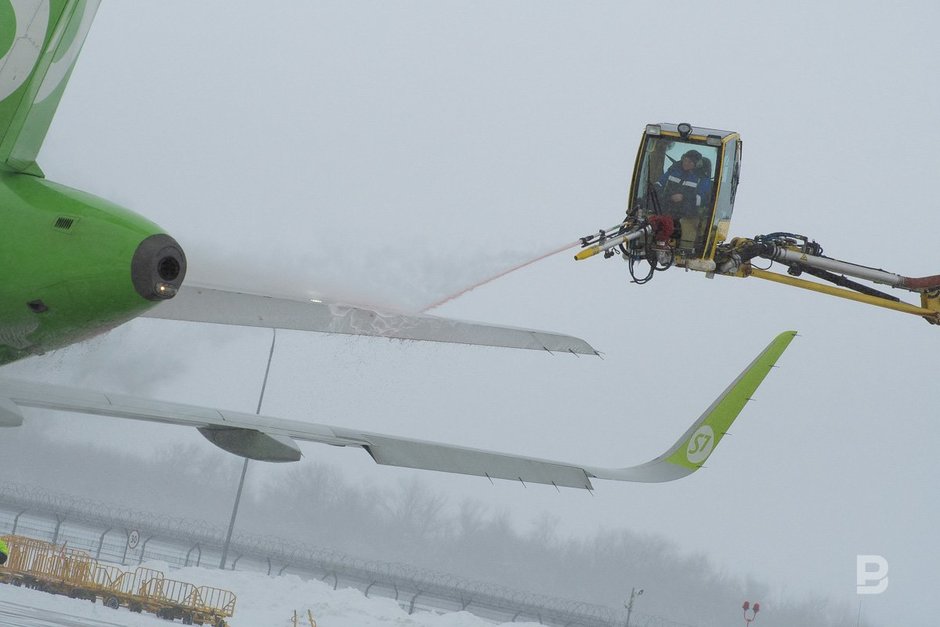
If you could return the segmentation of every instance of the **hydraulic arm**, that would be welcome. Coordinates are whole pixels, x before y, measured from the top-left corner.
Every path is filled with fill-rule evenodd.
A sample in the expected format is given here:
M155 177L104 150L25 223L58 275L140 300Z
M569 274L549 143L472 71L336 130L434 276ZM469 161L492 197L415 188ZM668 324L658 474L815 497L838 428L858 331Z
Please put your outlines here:
M716 250L716 263L721 274L740 276L752 276L924 317L930 324L940 324L940 275L921 277L907 277L880 269L848 262L825 256L820 245L804 236L787 233L773 233L751 239L737 238ZM918 293L921 297L921 306L905 303L896 297L847 278L851 277ZM787 276L752 266L751 259L758 257L787 266ZM835 285L831 286L799 278L804 272Z
M676 248L677 235L671 217L654 215L645 220L628 219L621 225L581 239L582 250L574 257L580 260L602 253L606 259L619 253L630 265L630 272L634 282L641 284L650 280L656 271L664 270L674 265L704 272L710 277L716 274L740 277L755 277L851 300L920 316L932 324L940 324L940 275L921 277L907 277L880 269L840 260L824 255L822 246L802 235L780 232L749 238L736 238L716 246L713 259L698 258L684 255L682 250ZM921 294L920 306L904 302L897 297L852 279L859 279ZM753 266L753 259L764 259L787 266L787 275ZM649 263L649 272L638 278L635 267L640 260ZM811 275L832 285L800 278L803 274Z

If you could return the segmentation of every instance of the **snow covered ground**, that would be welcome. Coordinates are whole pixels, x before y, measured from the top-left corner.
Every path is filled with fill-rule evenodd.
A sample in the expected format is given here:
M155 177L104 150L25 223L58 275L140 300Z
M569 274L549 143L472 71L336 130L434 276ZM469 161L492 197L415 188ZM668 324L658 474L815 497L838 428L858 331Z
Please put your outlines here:
M223 571L192 567L172 570L166 563L152 562L143 565L165 572L168 577L196 584L232 590L237 598L235 614L229 622L231 627L267 627L290 626L295 610L300 618L299 625L307 626L306 613L310 609L319 627L371 627L391 625L403 627L491 627L494 623L465 612L442 614L420 612L410 615L393 600L379 597L368 598L356 589L332 589L331 585L317 581L306 581L294 575L272 576L246 571ZM168 622L153 615L132 613L124 608L113 610L102 605L7 585L0 585L0 625L22 627L76 627L97 626L146 627L167 626ZM516 627L535 627L535 623L504 623Z

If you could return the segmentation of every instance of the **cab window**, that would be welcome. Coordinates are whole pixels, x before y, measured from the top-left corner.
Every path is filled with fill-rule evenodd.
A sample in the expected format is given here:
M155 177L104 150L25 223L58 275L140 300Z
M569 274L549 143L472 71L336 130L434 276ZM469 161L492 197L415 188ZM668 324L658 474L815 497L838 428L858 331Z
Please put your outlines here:
M654 214L671 215L679 228L680 233L676 247L686 255L701 256L705 248L706 232L711 221L716 183L718 147L678 140L674 138L647 136L638 168L633 207L644 210L645 215Z
M734 138L725 145L722 157L720 183L716 205L707 243L708 257L713 255L716 246L727 239L733 208L733 204L739 176L741 149L741 143Z

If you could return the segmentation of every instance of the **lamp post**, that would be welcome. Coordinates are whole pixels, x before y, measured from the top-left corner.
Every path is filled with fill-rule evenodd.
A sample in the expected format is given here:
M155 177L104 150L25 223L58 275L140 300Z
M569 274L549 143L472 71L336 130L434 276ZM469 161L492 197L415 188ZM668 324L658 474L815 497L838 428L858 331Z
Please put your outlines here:
M247 470L249 458L245 457L231 517L225 540L223 545L219 569L224 570L226 566L226 562L230 543L234 528ZM266 369L260 394L256 414L260 415L267 382L276 342L276 329L272 329L272 342Z
M750 625L750 623L754 621L760 609L760 604L757 602L755 602L752 607L749 601L745 601L743 605L744 618L746 627ZM750 611L750 617L748 616Z
M626 627L630 627L630 622L634 604L636 597L640 596L644 593L644 589L640 588L639 589L635 588L632 588L629 600L625 605L627 612Z

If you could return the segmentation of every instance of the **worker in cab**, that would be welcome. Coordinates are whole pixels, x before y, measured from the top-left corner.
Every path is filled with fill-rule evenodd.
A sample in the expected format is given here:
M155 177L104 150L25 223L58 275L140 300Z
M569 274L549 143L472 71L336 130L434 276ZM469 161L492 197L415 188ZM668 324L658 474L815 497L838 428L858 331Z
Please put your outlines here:
M710 194L711 186L711 178L705 174L706 168L701 153L693 149L683 154L680 160L672 164L663 174L655 184L660 194L664 211L677 217L697 215L699 210L706 202Z
M5 564L8 558L9 554L9 548L5 541L0 537L0 565Z
M697 249L700 244L701 235L699 231L703 208L710 202L712 183L710 176L711 165L698 150L691 149L684 153L681 158L670 166L654 185L659 192L661 212L672 217L680 223L681 234L680 248L689 249Z

